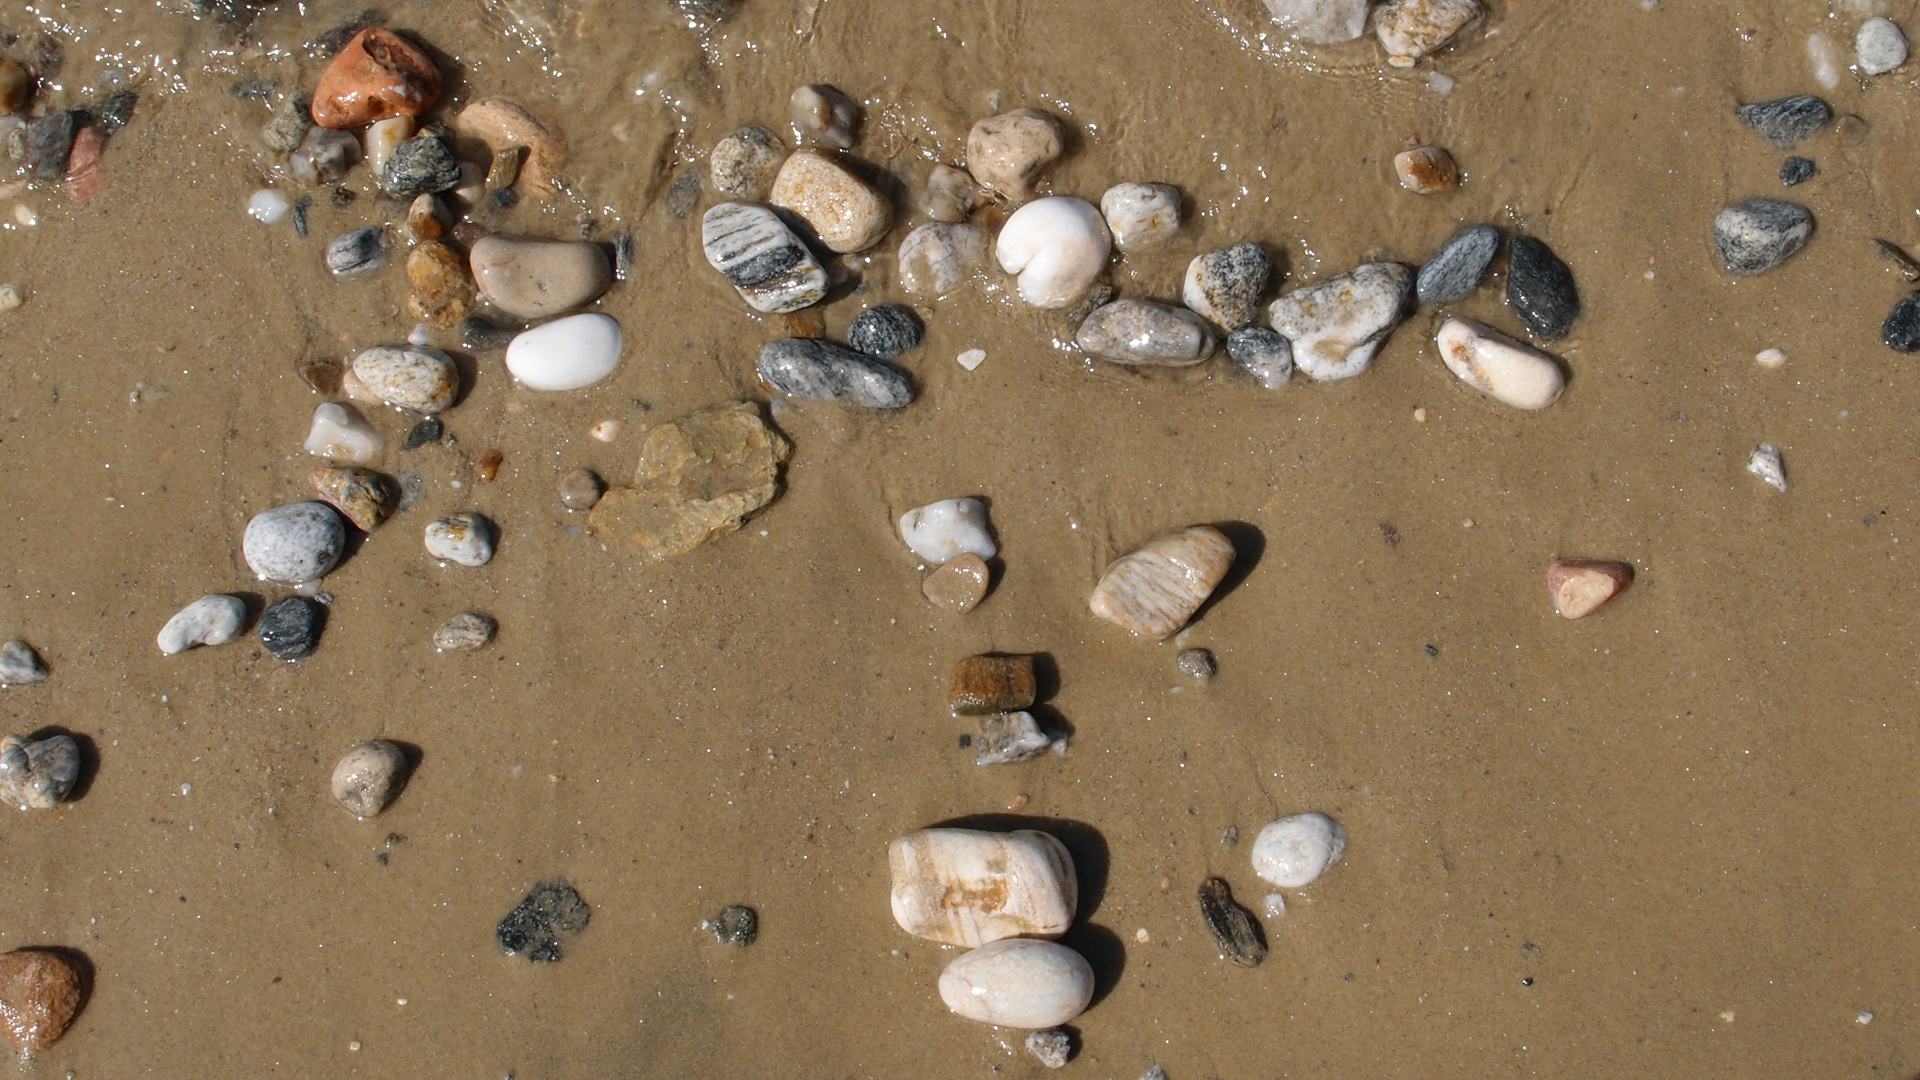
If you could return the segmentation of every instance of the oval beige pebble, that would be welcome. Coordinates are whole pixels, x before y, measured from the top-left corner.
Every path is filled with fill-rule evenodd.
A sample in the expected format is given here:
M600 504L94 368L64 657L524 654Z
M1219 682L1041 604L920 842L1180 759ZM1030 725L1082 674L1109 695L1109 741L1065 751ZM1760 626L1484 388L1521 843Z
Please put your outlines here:
M572 470L562 476L557 485L557 493L563 505L569 510L590 510L601 498L606 488L602 479L591 469L580 467Z
M768 198L772 205L791 211L811 227L823 245L836 253L855 253L877 244L891 223L891 207L884 196L837 162L814 150L799 150L788 157L781 167Z
M962 614L973 609L985 597L990 579L990 572L986 563L979 555L969 552L957 556L943 564L923 580L922 590L927 599L937 606Z
M1018 200L1028 197L1040 170L1061 155L1064 146L1060 125L1049 114L1029 108L1023 108L978 121L969 132L967 147L967 169L980 185Z
M398 792L407 770L406 756L398 745L386 740L373 740L354 747L337 764L331 779L332 794L346 810L361 818L373 817L384 810Z
M557 315L597 299L612 282L612 267L600 246L582 241L558 241L488 236L473 244L469 260L479 291L492 303L511 314L528 319Z
M1551 564L1547 573L1548 589L1557 613L1568 619L1579 619L1602 607L1631 584L1634 576L1632 566L1624 562L1590 559L1560 559Z
M1215 527L1200 525L1169 532L1111 563L1090 596L1089 607L1095 615L1141 636L1157 640L1166 638L1186 624L1228 572L1236 555L1231 541Z
M1063 935L1072 923L1077 905L1077 881L1072 859L1060 841L1048 834L1030 830L1002 833L963 829L925 829L894 839L888 851L891 880L891 908L898 924L911 935L948 944L972 947L1012 936L1052 938Z
M1444 363L1462 381L1504 403L1526 410L1540 410L1556 402L1564 389L1565 379L1557 362L1545 354L1506 337L1478 323L1462 318L1449 318L1437 332L1435 340Z
M1094 979L1090 964L1074 950L1050 941L1016 938L993 942L958 957L941 973L938 986L943 1001L957 1015L988 1024L1021 1029L1045 1029L1064 1024L1080 1014L1092 1000Z
M445 352L426 346L376 346L359 354L353 361L352 373L367 390L384 403L426 414L443 412L454 403L459 387L458 368Z
M480 649L490 642L496 630L496 623L492 618L477 612L466 612L451 617L435 630L432 637L435 647L442 652L470 652Z

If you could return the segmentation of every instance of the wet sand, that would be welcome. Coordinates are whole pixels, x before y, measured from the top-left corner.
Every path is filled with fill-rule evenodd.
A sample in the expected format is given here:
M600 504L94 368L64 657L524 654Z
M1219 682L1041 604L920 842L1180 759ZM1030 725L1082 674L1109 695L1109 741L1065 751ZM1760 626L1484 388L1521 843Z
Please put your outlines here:
M1915 67L1821 93L1807 74L1806 34L1856 26L1810 5L1497 3L1488 29L1409 74L1386 71L1373 39L1302 56L1263 48L1256 2L974 5L748 0L710 36L689 32L660 4L396 4L388 22L439 50L453 103L502 93L556 120L574 146L570 199L490 216L489 227L542 236L636 234L638 272L594 308L620 319L628 346L613 378L566 395L516 390L495 353L479 355L473 392L444 418L458 445L400 450L406 420L369 410L390 440L381 468L426 479L420 503L371 536L325 584L336 598L319 652L287 665L246 641L162 658L152 636L177 608L208 591L281 595L252 580L238 546L250 515L306 493L309 390L294 364L405 339L404 274L333 282L320 257L328 237L405 211L364 194L341 210L317 200L310 240L241 213L274 161L257 140L268 109L227 89L257 75L309 89L322 66L302 45L356 9L330 0L268 10L243 31L148 5L112 18L82 3L10 10L5 29L62 33L68 59L46 101L77 105L108 65L136 68L140 109L108 149L106 190L83 209L55 189L18 195L40 222L0 232L0 264L29 300L0 318L0 632L38 647L52 680L0 693L8 732L57 726L92 739L98 762L82 797L58 811L11 816L0 845L0 947L58 943L91 957L97 989L74 1029L23 1075L1040 1076L1017 1036L947 1016L933 985L952 952L900 933L887 912L886 842L913 827L991 814L1058 830L1083 874L1081 946L1101 977L1069 1075L1202 1077L1619 1073L1913 1076L1915 1000L1911 573L1920 374L1879 342L1880 320L1909 288L1870 240L1916 243ZM1525 415L1471 392L1440 365L1423 309L1358 379L1264 391L1219 359L1185 374L1138 376L1053 347L1056 321L1008 302L1005 279L926 306L927 343L904 359L922 396L890 417L802 403L774 415L795 448L782 497L743 531L664 565L603 550L552 494L558 475L581 463L624 479L647 425L759 390L751 358L781 327L745 310L662 199L672 178L743 122L784 129L791 89L828 81L867 103L858 158L911 183L932 159L960 163L970 123L1000 108L1046 107L1073 132L1051 190L1091 198L1123 179L1179 184L1192 216L1175 246L1114 263L1120 294L1172 300L1192 254L1249 239L1269 246L1294 287L1376 257L1418 263L1463 222L1539 235L1573 266L1586 311L1556 353L1573 375L1557 406ZM1084 610L1105 562L1169 526L1232 521L1248 570L1183 637L1219 655L1219 677L1197 686L1174 667L1180 644L1133 641ZM1715 262L1710 221L1725 202L1778 190L1779 153L1733 121L1733 104L1806 91L1869 125L1855 142L1825 132L1801 147L1821 172L1793 193L1820 221L1808 249L1765 277L1733 280ZM1315 808L1339 818L1352 840L1345 859L1265 925L1273 954L1251 971L1219 959L1193 893L1213 873L1258 907L1249 840L1272 817ZM1067 758L976 768L943 698L951 663L984 649L1048 653L1059 676L1049 706L1075 733ZM989 499L1005 568L986 603L958 619L930 608L891 522L910 506L967 493ZM501 956L492 928L536 881L563 875L586 897L593 920L557 965ZM377 735L420 747L418 773L384 816L358 823L326 793L338 754ZM1560 555L1631 560L1634 588L1583 622L1553 615L1542 575ZM504 541L485 569L436 566L419 547L425 522L464 509L492 516ZM1424 199L1397 188L1390 159L1416 137L1450 148L1468 177L1458 193ZM901 299L891 257L914 214L871 257L847 262L868 290L825 309L832 337L866 304ZM432 628L468 608L499 619L497 642L476 655L436 655ZM758 944L720 947L699 924L729 902L759 910ZM1782 446L1792 486L1782 497L1742 471L1755 442ZM1450 310L1516 332L1499 277ZM503 34L506 9L547 14L548 49ZM476 483L471 463L490 447L505 454L496 482ZM627 422L612 445L586 437L601 418Z

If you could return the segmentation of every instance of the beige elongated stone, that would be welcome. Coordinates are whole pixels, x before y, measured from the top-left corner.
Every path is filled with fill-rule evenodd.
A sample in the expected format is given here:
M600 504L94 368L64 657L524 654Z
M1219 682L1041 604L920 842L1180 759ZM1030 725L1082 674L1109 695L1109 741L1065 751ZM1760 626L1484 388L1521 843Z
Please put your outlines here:
M1603 606L1630 585L1633 579L1633 570L1630 564L1614 561L1576 558L1557 560L1549 566L1547 574L1548 589L1557 613L1570 620L1582 618Z
M1435 340L1444 364L1464 382L1502 402L1525 410L1541 410L1557 401L1566 383L1558 363L1547 355L1470 320L1452 317L1437 331Z
M1068 930L1077 908L1077 880L1071 858L1062 843L1050 835L1028 829L1005 833L945 828L920 830L898 838L889 847L892 911L900 927L916 937L971 948L1009 937L1057 938Z
M1090 596L1089 607L1094 614L1140 636L1161 640L1180 630L1206 600L1231 568L1236 553L1230 540L1216 528L1200 525L1177 530L1158 537L1110 564Z
M891 224L891 207L885 196L840 164L817 151L805 149L792 153L781 166L768 198L772 205L791 211L807 223L825 246L836 253L857 253L877 243Z

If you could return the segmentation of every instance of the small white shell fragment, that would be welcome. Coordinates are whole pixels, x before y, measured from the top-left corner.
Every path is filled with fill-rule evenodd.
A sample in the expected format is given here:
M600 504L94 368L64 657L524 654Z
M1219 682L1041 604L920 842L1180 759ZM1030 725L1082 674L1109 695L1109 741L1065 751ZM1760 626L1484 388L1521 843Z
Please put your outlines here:
M413 135L413 120L410 116L398 115L374 123L366 130L364 142L365 150L365 162L370 173L377 179L382 176L387 158L395 148Z
M1012 937L985 945L956 958L941 974L938 985L943 1002L958 1016L989 1024L1020 1029L1047 1029L1066 1023L1082 1012L1092 1000L1095 979L1090 965L1078 952L1054 942Z
M1052 309L1069 307L1082 296L1104 270L1112 248L1107 225L1096 208L1083 200L1066 197L1045 197L1027 204L1012 214L1003 225L995 246L995 257L1005 272L1018 275L1018 293L1029 306Z
M1111 562L1089 598L1089 609L1097 616L1143 637L1159 641L1180 630L1204 603L1229 570L1236 556L1235 548L1226 535L1211 526L1199 525L1170 532Z
M1004 833L946 828L920 830L893 840L888 849L891 912L902 929L919 938L971 948L1009 937L1058 938L1070 927L1077 909L1077 879L1071 857L1057 838L1031 829Z
M611 443L619 437L623 429L623 422L617 419L606 419L595 423L589 431L590 437L604 443Z
M174 655L196 645L219 645L231 640L239 634L244 624L246 610L244 602L237 597L216 594L205 596L189 604L169 619L157 636L156 642L163 655Z
M1807 38L1806 49L1812 78L1824 89L1833 90L1838 87L1844 63L1840 49L1825 32L1815 32Z
M1302 888L1316 880L1325 870L1340 859L1346 847L1346 836L1340 826L1324 813L1309 812L1280 819L1269 824L1261 830L1252 848L1251 857L1253 869L1264 880L1280 888Z
M548 322L517 335L506 348L505 361L509 371L522 385L534 390L559 391L578 389L592 385L609 375L618 364L622 343L621 328L615 319L594 312L569 316Z
M1750 454L1746 467L1748 472L1783 493L1787 491L1787 482L1782 455L1779 449L1771 443L1761 443Z
M960 498L937 502L908 511L898 521L901 538L915 554L933 564L943 564L963 553L971 553L988 560L997 554L997 548L989 528L987 508L979 499Z
M1538 410L1555 403L1564 389L1565 380L1558 364L1548 355L1506 337L1478 323L1462 318L1449 318L1440 328L1434 338L1444 364L1461 380L1500 401L1520 409Z
M316 456L342 459L355 464L366 464L377 458L384 446L384 436L371 426L369 422L350 406L326 402L315 409L309 434L304 445L307 452Z
M25 203L15 205L13 212L13 217L18 224L24 227L32 227L37 225L38 219L37 213Z
M986 350L976 348L964 351L956 357L957 362L968 371L976 370L987 358Z
M1768 348L1755 355L1755 362L1764 368L1775 369L1783 367L1787 359L1785 352L1777 348Z
M283 192L269 188L255 191L249 198L247 204L247 213L264 224L271 226L277 225L286 219L291 209L291 203Z

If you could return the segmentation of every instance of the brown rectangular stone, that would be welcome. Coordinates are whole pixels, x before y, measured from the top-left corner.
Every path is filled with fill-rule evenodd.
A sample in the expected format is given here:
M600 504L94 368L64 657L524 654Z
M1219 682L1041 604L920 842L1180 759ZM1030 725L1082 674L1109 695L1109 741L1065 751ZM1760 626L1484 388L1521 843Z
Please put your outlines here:
M1037 689L1033 656L998 656L978 655L963 660L954 668L949 691L950 708L956 715L980 715L1024 710L1034 705Z

